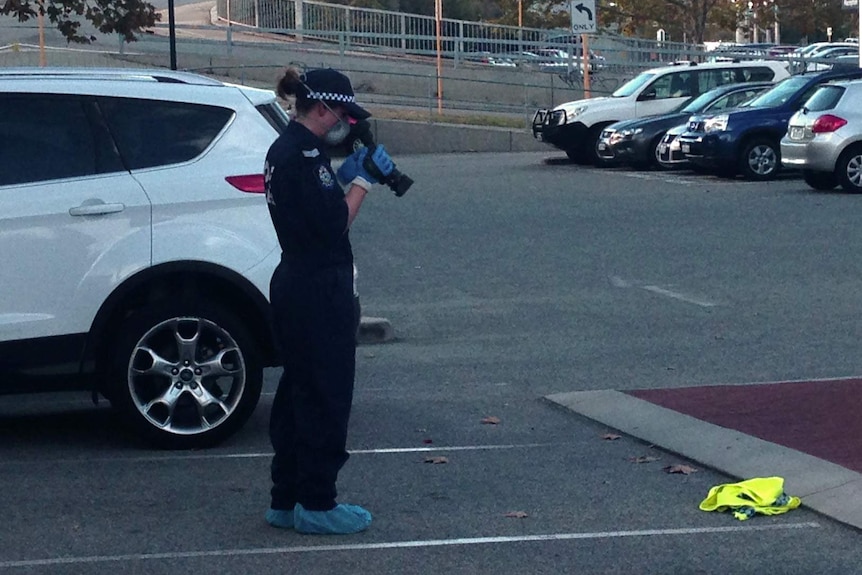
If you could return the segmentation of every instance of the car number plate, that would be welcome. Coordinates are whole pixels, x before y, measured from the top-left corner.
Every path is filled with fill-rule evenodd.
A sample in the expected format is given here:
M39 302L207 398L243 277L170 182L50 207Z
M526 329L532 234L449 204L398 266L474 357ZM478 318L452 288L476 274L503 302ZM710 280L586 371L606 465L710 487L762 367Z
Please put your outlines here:
M690 144L684 143L682 144L681 145L681 149L682 153L690 153Z
M604 142L599 142L597 146L598 150L603 151L605 151L607 148L608 147L606 143Z
M795 140L799 140L803 139L804 135L804 128L799 126L792 126L790 129L790 138Z
M660 144L659 147L659 153L663 155L667 153L668 147L668 145L666 144Z

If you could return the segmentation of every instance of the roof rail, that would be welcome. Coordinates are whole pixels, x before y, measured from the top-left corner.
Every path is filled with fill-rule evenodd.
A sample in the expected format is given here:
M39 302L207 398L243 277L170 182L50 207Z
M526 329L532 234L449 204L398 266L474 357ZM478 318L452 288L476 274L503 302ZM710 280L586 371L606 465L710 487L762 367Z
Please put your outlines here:
M87 68L65 67L21 67L19 68L0 68L0 77L5 79L22 78L82 79L101 80L151 81L166 83L176 83L202 85L222 85L222 82L194 73L152 68Z

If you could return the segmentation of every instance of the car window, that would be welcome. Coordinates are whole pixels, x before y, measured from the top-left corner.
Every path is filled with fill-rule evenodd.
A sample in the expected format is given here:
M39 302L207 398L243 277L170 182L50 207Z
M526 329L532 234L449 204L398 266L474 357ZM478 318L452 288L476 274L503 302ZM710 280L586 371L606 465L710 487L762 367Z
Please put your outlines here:
M774 72L771 68L765 67L748 67L741 69L743 80L741 81L749 82L772 81L774 78Z
M804 104L808 110L818 112L833 109L837 104L845 92L845 88L837 85L825 85L819 86L816 91Z
M792 76L778 83L771 89L758 96L747 105L750 107L773 107L782 105L786 102L800 89L810 81L810 77L802 76Z
M266 120L279 134L283 133L289 123L290 119L286 112L276 103L272 102L272 103L255 106L258 111Z
M140 169L189 161L202 153L222 130L232 117L233 111L229 109L205 105L126 98L99 98L99 104L117 143L121 155L129 169Z
M0 185L7 185L93 175L99 172L97 167L96 148L93 131L84 108L84 100L79 97L31 94L5 94L0 97Z
M807 103L807 102L819 89L823 85L814 85L805 90L796 101L797 103L797 108L800 108Z
M699 91L703 93L720 86L738 82L736 75L737 70L724 68L714 68L716 69L700 70L698 74Z
M708 107L710 103L715 97L713 93L704 93L694 99L687 102L679 108L679 112L692 113L698 113Z
M655 99L663 99L685 97L691 97L693 91L692 86L695 78L694 72L686 71L667 74L656 79L646 90L655 92Z

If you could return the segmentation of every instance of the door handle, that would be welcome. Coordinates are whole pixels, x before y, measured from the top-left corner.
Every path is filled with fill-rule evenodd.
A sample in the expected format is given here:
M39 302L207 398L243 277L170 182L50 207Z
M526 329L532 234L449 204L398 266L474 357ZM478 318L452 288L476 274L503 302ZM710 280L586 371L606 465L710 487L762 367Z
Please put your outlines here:
M100 200L87 200L79 206L68 209L71 216L83 216L104 215L121 212L125 209L125 205L121 203L106 203Z

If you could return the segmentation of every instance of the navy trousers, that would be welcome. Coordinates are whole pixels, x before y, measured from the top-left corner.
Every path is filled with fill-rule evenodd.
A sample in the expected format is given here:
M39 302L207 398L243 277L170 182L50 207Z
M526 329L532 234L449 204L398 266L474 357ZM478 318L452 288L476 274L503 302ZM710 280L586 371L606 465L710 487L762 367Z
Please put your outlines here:
M338 472L347 460L346 439L354 386L356 310L354 306L352 265L319 269L299 269L283 261L274 273L270 287L275 336L280 349L283 371L271 410L270 437L275 453L271 466L271 508L291 510L298 501L308 510L330 510L336 505L336 483Z

